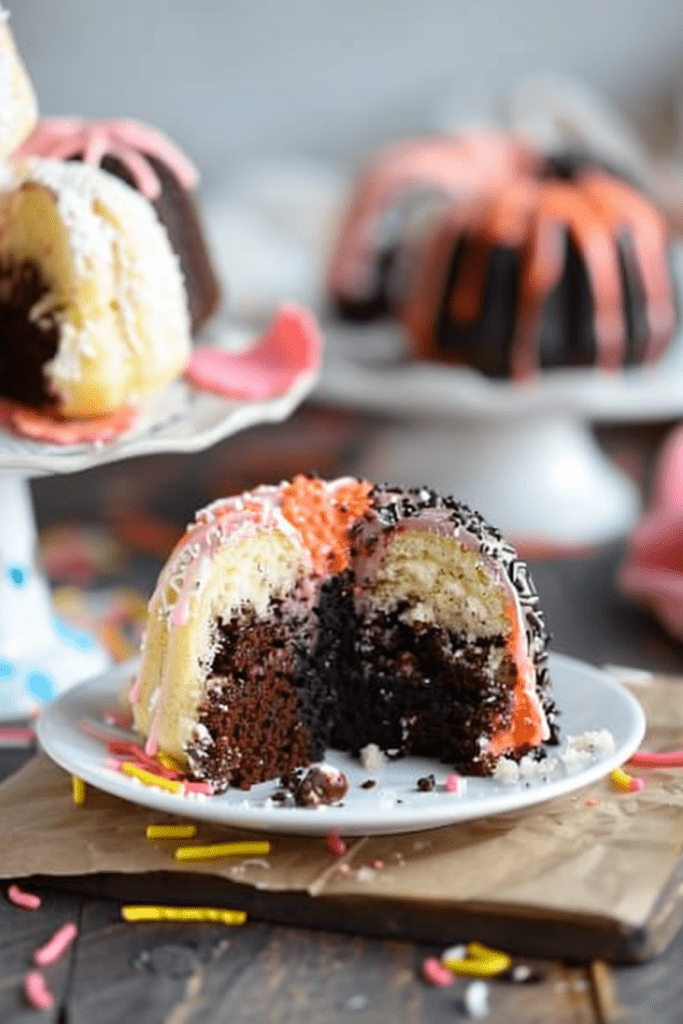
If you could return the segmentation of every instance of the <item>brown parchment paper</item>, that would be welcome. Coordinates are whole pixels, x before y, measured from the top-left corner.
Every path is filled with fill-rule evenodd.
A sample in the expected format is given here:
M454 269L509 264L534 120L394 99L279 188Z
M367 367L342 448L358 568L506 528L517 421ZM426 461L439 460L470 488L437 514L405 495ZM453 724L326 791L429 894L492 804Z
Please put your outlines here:
M95 873L195 872L271 891L381 899L403 904L415 901L445 908L468 904L534 908L550 917L558 911L615 919L631 927L644 924L679 863L683 849L683 769L636 772L645 779L645 790L637 794L615 792L608 780L532 809L418 833L352 840L343 859L330 855L323 838L271 835L271 852L267 858L189 863L174 861L175 842L149 842L145 837L146 824L172 819L88 787L85 807L73 805L69 776L40 753L0 787L0 877L71 876ZM683 680L654 679L632 687L645 709L648 720L648 749L683 748ZM259 838L254 832L245 833L198 823L197 843L224 842L231 838Z

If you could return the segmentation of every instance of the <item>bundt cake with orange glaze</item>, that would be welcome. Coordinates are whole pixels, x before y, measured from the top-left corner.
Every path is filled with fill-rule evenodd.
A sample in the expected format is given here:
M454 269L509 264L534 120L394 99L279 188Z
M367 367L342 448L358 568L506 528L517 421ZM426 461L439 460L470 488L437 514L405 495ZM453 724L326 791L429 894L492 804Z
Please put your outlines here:
M591 365L608 370L657 360L667 348L676 324L675 292L669 262L669 242L666 221L640 192L612 173L580 161L549 162L544 177L517 177L468 206L454 206L444 212L419 257L400 311L415 357L464 364L497 378L530 379L540 370Z
M214 790L250 786L319 760L330 745L356 754L372 743L392 758L410 754L436 758L467 774L490 774L503 757L518 759L557 737L556 715L547 668L547 634L535 590L526 567L500 533L464 504L426 488L403 490L351 478L328 481L304 476L217 501L200 511L168 559L150 601L139 671L129 691L134 723L151 755L161 751L180 761L194 779L210 782Z
M327 275L327 292L336 311L344 318L364 321L395 312L401 302L412 258L433 218L453 204L466 204L480 196L483 190L496 188L520 173L533 173L540 164L540 158L526 143L511 136L482 131L458 136L407 140L385 148L368 161L358 175L337 229Z
M542 369L569 366L596 366L607 369L657 360L667 348L677 321L676 297L670 264L670 240L666 221L645 195L617 174L582 155L542 156L511 134L464 135L387 147L359 177L332 250L327 289L336 312L346 319L366 321L385 314L402 320L413 357L468 365L496 377L523 379Z
M120 178L147 198L153 205L158 218L165 228L172 248L179 258L188 298L192 333L196 333L217 309L220 299L220 290L192 194L199 181L197 169L187 156L160 131L135 120L125 119L108 119L97 121L69 117L65 118L42 118L15 153L16 160L31 156L63 160L81 160L88 165L98 167Z

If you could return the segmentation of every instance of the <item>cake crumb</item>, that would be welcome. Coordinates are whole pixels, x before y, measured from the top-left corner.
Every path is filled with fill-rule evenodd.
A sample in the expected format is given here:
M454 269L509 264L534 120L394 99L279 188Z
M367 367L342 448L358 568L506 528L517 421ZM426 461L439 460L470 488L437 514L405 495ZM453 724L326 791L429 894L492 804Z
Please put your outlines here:
M416 789L421 792L430 792L434 790L436 783L434 774L431 774L418 778L416 784Z
M360 754L360 759L364 768L368 770L379 770L382 766L384 762L384 754L377 744L371 743L361 749Z
M519 782L519 768L516 762L509 758L505 757L501 757L496 764L493 774L493 778L498 782L504 785L513 785Z

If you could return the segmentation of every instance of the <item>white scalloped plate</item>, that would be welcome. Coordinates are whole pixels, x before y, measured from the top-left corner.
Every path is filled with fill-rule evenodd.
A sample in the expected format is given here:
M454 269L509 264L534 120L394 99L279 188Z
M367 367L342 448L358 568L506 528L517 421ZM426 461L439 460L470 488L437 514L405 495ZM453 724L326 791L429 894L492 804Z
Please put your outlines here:
M37 725L41 746L58 765L98 788L126 800L161 811L223 825L270 832L322 835L335 831L347 836L417 831L491 815L521 810L592 784L626 761L642 742L646 723L641 707L631 693L603 671L572 658L552 654L550 665L564 738L607 728L614 738L614 749L608 753L591 755L579 771L567 772L558 758L564 747L548 748L550 765L546 776L530 778L508 785L489 779L468 777L463 795L446 792L442 784L450 769L431 759L407 758L385 763L379 771L366 771L358 761L336 751L329 751L325 759L346 773L350 789L341 804L315 809L277 805L270 798L278 786L275 781L254 786L250 791L232 790L215 797L187 796L149 787L106 767L107 745L80 730L79 723L86 721L102 728L105 713L116 706L121 687L135 668L135 663L121 665L62 694L43 710ZM433 773L438 783L432 793L417 792L416 779L429 773ZM371 790L360 787L370 777L378 782ZM118 730L117 738L134 738Z
M287 418L313 389L318 370L301 373L285 393L264 401L249 401L227 398L193 386L182 380L177 380L146 405L138 421L132 428L110 442L62 446L24 439L0 427L0 473L15 476L28 476L74 472L132 457L160 453L186 453L200 451L236 433L261 423L280 422ZM255 339L255 334L216 319L202 336L202 343L232 350L246 350L250 339Z

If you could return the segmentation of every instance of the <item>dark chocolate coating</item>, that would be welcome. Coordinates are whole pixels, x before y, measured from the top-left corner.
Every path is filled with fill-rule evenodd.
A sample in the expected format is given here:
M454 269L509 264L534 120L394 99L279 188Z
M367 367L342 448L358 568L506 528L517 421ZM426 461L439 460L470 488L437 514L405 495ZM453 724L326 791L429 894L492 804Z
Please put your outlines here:
M166 229L172 249L178 256L186 287L191 323L191 331L194 336L218 307L221 295L220 287L212 265L195 205L190 195L179 183L170 168L156 157L145 153L145 158L153 168L161 184L161 194L153 205L160 221ZM135 188L134 181L124 164L114 157L106 155L102 161L102 168Z

